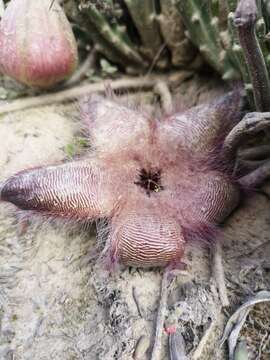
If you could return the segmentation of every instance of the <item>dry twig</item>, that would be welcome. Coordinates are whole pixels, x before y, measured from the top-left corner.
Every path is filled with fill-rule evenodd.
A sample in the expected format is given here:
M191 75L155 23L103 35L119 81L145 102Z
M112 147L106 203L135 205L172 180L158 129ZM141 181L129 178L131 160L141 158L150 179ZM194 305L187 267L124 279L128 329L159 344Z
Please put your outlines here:
M213 320L210 324L208 328L207 328L200 341L199 344L193 354L192 359L193 360L198 360L202 359L203 354L207 345L213 334L216 330L217 326L217 322Z
M213 246L213 273L219 293L221 303L223 307L225 307L229 306L229 302L225 281L225 277L223 265L222 254L222 247L220 242L218 241L217 240Z
M166 313L167 306L168 290L169 281L168 277L169 277L170 270L166 269L165 269L162 280L161 287L160 298L160 302L157 316L156 325L155 339L151 357L151 360L159 360L160 358L162 335L162 334L164 330L164 325Z
M132 77L124 77L120 79L107 81L103 81L98 83L87 84L78 86L68 89L56 92L38 96L20 99L4 102L0 106L0 114L16 111L39 106L43 106L52 104L56 103L60 103L65 101L75 99L84 95L94 93L104 93L109 83L112 90L122 90L127 89L133 90L139 89L139 90L152 88L158 81L166 80L170 81L170 77L161 75L149 75L151 76L134 78Z
M161 104L163 110L166 114L170 114L172 112L173 108L173 103L171 93L167 84L163 81L158 81L160 82L157 82L154 88L154 91L159 95Z
M132 293L133 299L135 303L138 313L138 314L142 319L143 317L143 316L140 305L138 299L137 290L136 292L136 288L134 285L132 288Z
M187 272L185 270L175 269L168 267L164 272L161 284L160 299L156 323L156 328L154 344L152 351L151 360L159 360L160 358L162 339L162 335L164 330L165 316L166 318L167 302L169 289L169 285L170 285L172 280L175 276L182 275L187 275Z
M0 0L0 17L1 19L4 13L5 9L4 1L2 0Z
M176 331L176 332L169 335L169 346L170 360L187 360L185 348L185 342L183 337L180 332Z

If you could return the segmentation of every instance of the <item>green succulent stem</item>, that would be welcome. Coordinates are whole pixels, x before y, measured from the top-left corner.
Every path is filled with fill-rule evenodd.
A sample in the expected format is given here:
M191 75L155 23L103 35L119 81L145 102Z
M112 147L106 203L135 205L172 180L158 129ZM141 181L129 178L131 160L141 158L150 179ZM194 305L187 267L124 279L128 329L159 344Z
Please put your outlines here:
M229 55L224 47L222 46L219 35L219 19L217 16L213 16L211 6L209 6L209 2L202 2L198 0L191 0L187 1L183 0L178 0L176 4L177 5L182 16L183 21L187 29L187 35L191 40L199 49L202 54L209 63L215 69L227 79L236 76L234 65ZM217 12L217 3L213 10L215 15Z
M157 17L162 35L167 46L170 51L171 55L171 60L173 65L178 67L185 66L194 60L195 55L198 51L196 49L186 37L185 34L185 30L181 15L179 11L175 5L175 0L160 1L161 13Z
M113 58L118 58L122 57L126 61L130 62L135 66L146 68L147 64L143 59L139 53L135 46L128 37L125 30L124 32L121 28L119 24L110 25L105 16L98 10L94 4L88 3L87 6L82 7L81 11L87 16L89 21L89 25L91 29L95 34L92 36L101 40L98 44L101 44L101 48L106 52L111 54Z
M213 67L217 69L217 71L222 72L222 68L220 63L218 54L220 49L218 47L217 40L215 37L213 29L211 25L211 20L208 11L202 11L202 7L200 5L196 0L184 1L180 0L178 3L179 9L182 16L183 21L185 24L188 31L186 35L190 37L191 40L193 40L200 50L206 57L209 61Z
M235 12L237 5L238 0L226 0L227 5L229 13L230 12Z
M154 0L143 0L145 1L137 0L124 0L127 7L137 29L142 43L142 47L141 51L149 58L152 59L157 53L161 47L163 43L160 33L159 28L157 21L157 16L155 4Z
M173 67L197 68L201 65L203 57L226 81L242 79L251 109L269 109L270 103L269 95L270 49L270 5L268 0L147 0L143 1L137 0L68 0L74 2L80 10L78 18L83 18L83 32L88 31L85 37L93 41L95 48L109 60L128 72L135 74L142 73L149 69L169 69ZM241 3L244 8L243 16L247 16L251 3L253 7L253 22L233 21Z

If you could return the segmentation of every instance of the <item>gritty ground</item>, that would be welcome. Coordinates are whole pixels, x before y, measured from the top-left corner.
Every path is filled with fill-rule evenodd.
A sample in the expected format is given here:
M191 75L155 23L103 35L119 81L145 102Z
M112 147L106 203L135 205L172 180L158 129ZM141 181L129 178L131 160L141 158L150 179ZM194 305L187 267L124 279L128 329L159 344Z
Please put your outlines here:
M149 359L149 352L144 355L144 347L153 344L153 338L162 271L154 269L146 270L120 269L113 275L108 274L102 265L96 261L97 255L89 260L89 252L95 248L94 231L83 226L66 230L63 225L46 220L38 221L32 217L27 218L10 207L1 205L0 210L0 359L7 360L57 360L132 359L136 348L138 359ZM185 339L187 351L193 351L209 327L211 333L202 351L192 354L199 359L227 359L226 353L217 346L227 317L252 293L262 289L270 289L269 199L261 193L250 194L223 226L226 276L231 305L225 312L220 312L220 305L215 285L211 275L209 250L204 245L190 244L186 252L187 274L180 276L171 284L167 322L177 324ZM34 109L2 116L0 122L1 153L0 158L1 180L17 171L28 167L57 162L66 159L77 133L76 107L60 105ZM208 99L224 90L216 84L192 79L184 83L178 91L176 98L181 99L182 104L190 106ZM242 335L250 339L250 346L260 347L262 338L252 327L260 315L269 330L270 312L259 308L251 313ZM161 359L168 359L167 336L164 332L164 352ZM265 185L264 190L270 192L270 186ZM251 359L258 358L255 351ZM261 355L261 359L267 359L267 355ZM269 336L266 331L265 345Z

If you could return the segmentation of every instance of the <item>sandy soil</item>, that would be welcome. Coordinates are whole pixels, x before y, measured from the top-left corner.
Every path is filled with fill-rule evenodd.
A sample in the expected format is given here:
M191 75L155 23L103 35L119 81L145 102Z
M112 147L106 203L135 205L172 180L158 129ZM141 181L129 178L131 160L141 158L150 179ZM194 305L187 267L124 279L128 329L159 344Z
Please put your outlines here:
M69 232L60 224L29 219L9 207L1 205L0 211L0 359L9 360L57 360L132 359L139 339L145 335L140 345L138 359L149 359L149 352L144 356L143 345L152 344L162 271L155 269L151 270L121 269L110 276L95 259L89 260L88 254L95 245L94 233L78 227ZM261 289L270 288L269 201L264 195L256 193L249 196L238 210L231 216L223 227L227 283L232 306L221 317L219 300L211 273L209 250L199 244L188 246L185 258L188 265L188 274L177 278L170 287L168 322L177 322L186 342L188 352L197 346L205 330L212 324L213 330L199 359L226 359L225 353L217 346L226 318L248 295ZM17 171L30 166L57 162L66 157L65 147L72 142L77 131L73 107L60 105L30 110L2 116L0 122L1 151L0 156L1 180ZM179 89L178 96L184 102L195 103L200 102L222 91L215 85L191 85L187 82ZM162 359L168 359L167 336L165 333ZM264 188L270 192L270 186Z

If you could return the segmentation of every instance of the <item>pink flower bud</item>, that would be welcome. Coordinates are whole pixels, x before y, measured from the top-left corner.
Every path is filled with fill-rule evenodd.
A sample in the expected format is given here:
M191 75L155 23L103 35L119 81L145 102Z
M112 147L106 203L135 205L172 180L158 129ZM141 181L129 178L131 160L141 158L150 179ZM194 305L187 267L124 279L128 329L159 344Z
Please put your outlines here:
M46 88L54 85L60 81L69 77L76 68L78 60L77 45L70 25L63 10L56 0L52 4L52 0L11 0L6 9L0 24L0 71L22 83L31 86Z

